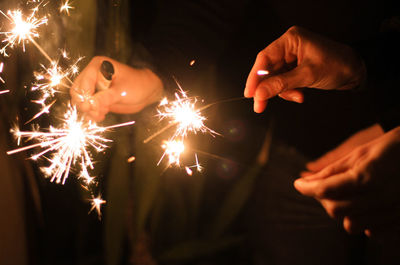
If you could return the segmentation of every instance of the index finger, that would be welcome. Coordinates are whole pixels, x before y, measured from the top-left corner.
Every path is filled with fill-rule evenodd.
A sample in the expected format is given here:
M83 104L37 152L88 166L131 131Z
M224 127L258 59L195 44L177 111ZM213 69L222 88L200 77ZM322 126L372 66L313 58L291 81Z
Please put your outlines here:
M289 29L288 31L276 40L269 45L257 55L256 60L251 70L247 79L244 93L245 97L254 97L255 91L259 83L263 80L264 76L259 74L258 75L259 71L266 70L273 73L279 70L286 63L291 63L295 61L297 57L296 50L297 52L297 47L295 38L291 38L291 34Z

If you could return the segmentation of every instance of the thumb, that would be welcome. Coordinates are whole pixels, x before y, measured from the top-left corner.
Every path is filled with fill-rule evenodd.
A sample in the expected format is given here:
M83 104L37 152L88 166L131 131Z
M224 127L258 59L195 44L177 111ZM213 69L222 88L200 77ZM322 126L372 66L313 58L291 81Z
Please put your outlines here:
M107 89L99 92L94 95L93 96L91 102L91 111L101 113L105 115L108 111L109 110L111 105L115 104L119 101L121 100L121 94L112 89Z
M284 92L290 90L298 88L310 86L313 82L308 80L310 80L310 72L308 66L299 66L287 72L266 78L258 85L256 90L255 97L256 100L266 100Z

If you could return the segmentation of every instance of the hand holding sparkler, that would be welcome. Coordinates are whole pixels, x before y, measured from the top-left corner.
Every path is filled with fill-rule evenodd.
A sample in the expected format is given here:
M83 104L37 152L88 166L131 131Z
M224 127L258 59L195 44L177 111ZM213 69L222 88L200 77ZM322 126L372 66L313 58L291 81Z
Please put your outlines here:
M287 100L302 103L304 99L303 94L299 88L307 87L327 90L342 89L350 89L361 84L366 74L365 68L362 61L354 52L351 48L343 44L337 43L301 28L297 27L291 27L288 31L259 53L247 80L244 93L246 97L254 97L254 111L259 113L264 111L266 107L268 99L278 95ZM268 70L270 74L268 76L258 74L260 70Z
M90 118L96 121L100 121L104 119L106 114L111 111L111 112L123 114L130 113L135 113L141 110L148 105L155 102L160 99L163 91L163 86L161 80L150 69L136 69L107 57L98 56L100 57L94 57L91 61L76 79L70 91L72 102L78 106L79 110L88 114ZM104 61L108 61L113 65L115 72L112 78L112 81L108 89L96 89L96 85L98 85L100 80L104 80L104 76L100 73L101 66Z

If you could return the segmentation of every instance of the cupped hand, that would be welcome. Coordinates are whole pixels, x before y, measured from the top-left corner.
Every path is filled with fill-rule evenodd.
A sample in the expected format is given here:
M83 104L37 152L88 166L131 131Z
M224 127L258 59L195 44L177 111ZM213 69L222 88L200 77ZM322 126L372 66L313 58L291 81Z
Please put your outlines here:
M371 126L356 133L347 139L336 148L328 152L316 160L310 162L305 165L308 171L300 173L302 177L314 174L320 171L329 165L333 163L347 155L356 148L373 140L383 135L384 131L379 124L375 124Z
M108 112L112 112L122 114L134 113L138 112L148 105L155 102L161 98L163 91L163 85L158 76L148 69L136 69L107 57L99 56L93 58L90 62L75 80L73 85L70 91L72 103L77 105L78 109L83 112L91 119L98 122L103 120ZM104 60L111 62L114 67L114 74L109 88L101 91L96 91L96 86L102 76L99 70L101 65Z
M308 87L326 90L343 89L349 89L358 86L364 80L366 73L364 63L349 46L326 39L301 27L293 26L279 38L273 42L258 54L255 62L248 76L244 93L245 97L254 97L254 111L260 113L264 111L266 107L268 99L278 95L284 99L300 103L305 99L300 88ZM267 75L259 75L259 70L266 70L270 73Z
M391 131L357 148L347 155L327 166L322 170L315 174L296 180L294 184L296 189L304 195L313 197L320 201L322 205L330 216L343 220L344 227L349 233L361 232L367 230L373 234L387 231L391 229L395 230L400 228L400 128L399 126Z

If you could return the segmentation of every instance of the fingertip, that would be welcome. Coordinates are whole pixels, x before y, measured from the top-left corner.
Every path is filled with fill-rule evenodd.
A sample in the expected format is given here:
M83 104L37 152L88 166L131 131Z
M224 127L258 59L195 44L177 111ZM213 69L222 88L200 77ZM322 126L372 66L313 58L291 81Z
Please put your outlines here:
M300 104L304 102L304 97L297 95L286 95L283 93L278 94L279 97L285 100Z
M266 100L254 100L254 112L258 113L262 113L266 108L268 101Z
M244 97L246 98L250 98L254 96L250 93L250 90L246 87L244 90Z
M311 181L306 178L298 178L298 179L294 181L294 186L297 191L306 196L316 196L315 191L319 183L318 181Z
M300 177L298 180L297 178L294 182L294 185L295 189L299 191L301 194L303 189L304 183L304 179L303 181Z
M289 90L288 90L278 94L278 96L285 100L297 103L303 103L304 101L304 95L302 91L298 89L291 89Z

